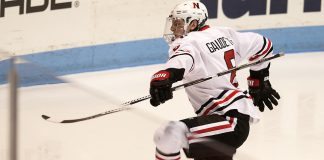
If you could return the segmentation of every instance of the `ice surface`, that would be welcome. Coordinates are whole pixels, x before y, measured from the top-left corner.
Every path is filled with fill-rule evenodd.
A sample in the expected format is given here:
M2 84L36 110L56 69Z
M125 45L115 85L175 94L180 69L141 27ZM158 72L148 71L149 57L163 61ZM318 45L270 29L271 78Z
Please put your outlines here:
M19 123L19 160L26 160L127 160L131 159L142 160L154 159L155 147L153 143L153 135L156 128L166 120L177 120L193 116L194 113L183 90L175 91L174 99L156 108L150 106L148 101L141 102L132 106L136 109L108 115L95 119L73 124L56 124L45 121L40 116L44 114L63 119L78 118L98 113L118 107L117 105L127 101L148 95L149 81L152 74L160 69L161 65L152 65L122 69L76 74L63 77L72 83L24 87L19 89ZM308 159L322 159L321 151L324 145L324 84L324 53L314 53L289 54L272 62L270 79L273 86L281 95L280 104L272 111L264 112L260 123L252 126L248 140L237 152L235 159L242 160L262 160L285 159L303 160ZM3 84L0 88L0 160L6 160L8 155L8 86ZM246 78L248 74L248 69L237 72L241 88L246 88Z

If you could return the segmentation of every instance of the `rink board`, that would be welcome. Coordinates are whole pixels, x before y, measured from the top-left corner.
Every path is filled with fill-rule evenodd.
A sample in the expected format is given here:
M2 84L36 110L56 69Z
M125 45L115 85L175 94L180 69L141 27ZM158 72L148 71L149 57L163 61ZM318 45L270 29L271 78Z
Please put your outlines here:
M33 63L37 64L37 66L33 65L23 64L19 65L20 76L23 81L23 85L28 85L41 84L45 82L50 83L57 83L58 81L51 79L48 75L44 74L45 71L40 68L44 68L54 73L59 76L69 74L101 70L145 65L163 63L167 60L167 54L168 46L162 38L157 39L152 39L115 43L91 46L53 51L34 54L22 55L21 57ZM286 53L300 53L308 51L324 51L324 26L317 26L315 27L300 27L282 28L263 30L248 30L251 31L256 32L268 37L273 41L274 47L274 54L282 51ZM4 83L6 79L5 73L8 69L8 62L0 62L0 68L3 68L0 72L0 83Z

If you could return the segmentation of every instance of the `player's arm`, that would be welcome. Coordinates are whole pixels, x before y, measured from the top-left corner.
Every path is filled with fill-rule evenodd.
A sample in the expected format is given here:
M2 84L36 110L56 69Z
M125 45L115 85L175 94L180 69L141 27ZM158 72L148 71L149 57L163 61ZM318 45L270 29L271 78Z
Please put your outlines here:
M259 110L263 112L266 105L271 111L273 109L273 105L278 105L278 99L280 99L280 95L272 88L269 77L270 62L265 62L258 65L252 66L250 69L250 75L247 80L248 80L249 92L253 99L254 105L259 107ZM273 50L273 45L270 39L256 33L249 32L245 33L241 33L233 31L232 33L234 38L233 38L235 42L239 56L238 57L242 59L248 59L249 62L253 62L258 60L264 58L272 56Z
M182 68L180 69L174 68L167 68L167 69L156 72L152 77L150 84L150 93L151 97L150 102L152 106L157 106L166 101L173 98L173 93L171 87L172 89L172 84L183 79L184 70L186 70Z
M173 94L171 88L172 88L172 84L183 79L183 77L189 73L193 68L194 64L193 56L189 50L179 46L175 46L179 48L175 49L171 48L168 62L167 62L164 70L161 70L155 73L152 77L150 84L150 93L151 97L150 102L152 106L157 106L166 101L173 98Z

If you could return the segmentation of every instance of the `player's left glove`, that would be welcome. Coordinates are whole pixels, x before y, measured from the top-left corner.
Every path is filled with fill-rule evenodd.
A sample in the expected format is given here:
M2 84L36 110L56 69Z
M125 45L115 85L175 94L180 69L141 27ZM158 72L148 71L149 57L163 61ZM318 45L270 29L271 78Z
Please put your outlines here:
M270 63L267 68L257 71L250 70L250 77L248 77L249 94L252 96L253 102L255 106L258 106L260 111L263 112L264 110L264 103L271 111L273 108L272 104L273 104L277 106L278 105L278 101L276 100L280 99L280 95L272 88L269 79L269 71Z
M183 79L183 77L185 69L183 69L169 68L169 69L158 71L160 72L155 73L152 77L150 85L150 93L151 97L150 102L152 106L157 106L166 101L173 98L173 95L171 87L172 87L172 84L178 81Z

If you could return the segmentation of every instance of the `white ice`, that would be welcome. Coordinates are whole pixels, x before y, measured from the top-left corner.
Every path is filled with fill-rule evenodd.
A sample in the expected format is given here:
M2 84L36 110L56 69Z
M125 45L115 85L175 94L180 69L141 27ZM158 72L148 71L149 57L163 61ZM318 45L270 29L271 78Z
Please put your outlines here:
M134 109L104 116L99 118L72 124L56 124L45 121L40 116L44 114L63 119L78 118L106 111L118 107L117 104L148 95L149 81L152 74L160 69L161 65L146 66L77 74L61 77L66 79L71 83L25 87L19 89L19 160L26 160L154 160L155 147L152 139L154 131L159 125L168 120L178 120L195 115L186 97L184 90L176 91L173 99L156 108L150 106L148 101L141 102L132 106ZM263 114L261 122L252 126L248 140L238 150L235 160L272 160L276 159L301 160L323 159L322 153L324 141L324 52L313 53L290 54L272 61L270 80L273 86L281 95L280 104L272 111L267 110ZM8 128L9 124L8 115L8 85L1 85L0 93L0 160L8 160ZM248 74L248 69L237 72L241 88L246 89L246 78ZM183 153L182 158L186 159Z

